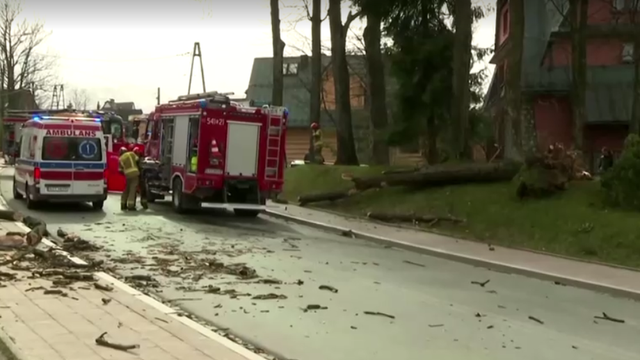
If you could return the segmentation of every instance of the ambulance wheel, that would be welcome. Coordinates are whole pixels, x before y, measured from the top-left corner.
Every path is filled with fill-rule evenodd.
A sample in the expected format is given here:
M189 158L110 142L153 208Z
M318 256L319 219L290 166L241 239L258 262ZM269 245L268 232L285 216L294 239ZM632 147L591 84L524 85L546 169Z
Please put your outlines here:
M181 179L177 178L173 180L172 191L172 204L173 210L177 213L185 213L186 211L184 204L185 197L182 191L182 183Z
M37 207L38 203L38 202L32 199L31 196L29 188L29 187L28 183L25 187L25 191L26 205L27 209L34 209Z
M93 203L92 201L92 206L93 210L102 210L104 206L104 201L94 201Z
M12 189L13 194L13 198L17 200L21 200L25 197L20 193L18 192L16 184L16 180L14 176L13 181L13 191Z

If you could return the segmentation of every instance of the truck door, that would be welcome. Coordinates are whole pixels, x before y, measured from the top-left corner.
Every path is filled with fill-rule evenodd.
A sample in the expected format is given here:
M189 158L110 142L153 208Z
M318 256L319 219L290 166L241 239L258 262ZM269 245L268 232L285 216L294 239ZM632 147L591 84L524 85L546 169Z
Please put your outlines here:
M174 126L174 118L163 118L161 124L161 139L160 158L163 168L163 177L170 180L172 172L172 160L173 148Z

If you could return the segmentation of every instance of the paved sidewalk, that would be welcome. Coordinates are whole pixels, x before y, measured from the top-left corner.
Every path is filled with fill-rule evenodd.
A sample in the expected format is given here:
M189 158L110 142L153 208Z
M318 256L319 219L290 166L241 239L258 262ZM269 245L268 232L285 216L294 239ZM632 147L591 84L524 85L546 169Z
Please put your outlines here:
M1 267L0 302L0 337L20 360L98 360L103 359L188 360L255 360L263 358L181 316L174 310L117 281L104 273L94 274L101 284L112 284L115 289L111 292L98 291L89 283L77 282L60 290L67 292L67 296L45 294L44 289L54 289L51 279L31 278L31 271L15 271ZM140 348L126 352L95 345L95 338L107 331L106 339L121 344L138 344ZM0 220L0 234L10 231L24 232L24 228L15 223ZM13 280L5 273L16 273L17 279Z
M565 284L608 293L640 300L640 272L621 268L573 260L521 250L517 250L495 246L493 251L485 244L435 234L422 231L383 225L352 217L345 217L318 210L291 205L283 205L270 203L271 207L267 210L268 214L325 230L342 232L350 231L357 237L418 251L427 254L485 267L517 273L546 280L560 281Z

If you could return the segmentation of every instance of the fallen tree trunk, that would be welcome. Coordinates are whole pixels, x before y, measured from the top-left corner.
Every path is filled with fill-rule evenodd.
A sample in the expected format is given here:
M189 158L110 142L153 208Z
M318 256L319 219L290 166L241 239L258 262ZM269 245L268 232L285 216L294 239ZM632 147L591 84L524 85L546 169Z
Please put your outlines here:
M512 162L496 163L460 164L443 166L431 167L419 172L406 174L399 174L385 175L361 178L355 177L342 177L352 181L357 190L362 191L373 188L400 186L416 187L420 188L452 185L457 184L498 182L511 180L519 171L521 164Z
M373 212L369 212L367 215L368 218L375 220L386 222L400 222L423 223L427 223L432 225L440 221L446 221L454 223L461 223L465 221L462 219L450 216L421 215L419 215L412 213L393 213Z
M41 242L42 239L47 233L46 223L38 218L22 215L21 213L9 210L0 210L0 219L17 222L21 222L31 229L31 231L24 235L25 245L34 246ZM8 237L14 238L17 234L8 234L0 237L0 243L12 241L14 240Z
M351 195L351 191L333 191L335 192L318 193L314 194L302 195L298 197L298 201L300 206L304 206L308 204L326 201L334 201L343 199L348 197Z

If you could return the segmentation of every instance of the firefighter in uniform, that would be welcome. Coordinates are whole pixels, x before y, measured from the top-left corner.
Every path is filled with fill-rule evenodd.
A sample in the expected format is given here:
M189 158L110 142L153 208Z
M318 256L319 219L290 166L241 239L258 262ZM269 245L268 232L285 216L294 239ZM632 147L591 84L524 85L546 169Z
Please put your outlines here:
M140 202L143 209L148 209L148 198L147 185L144 177L144 173L142 163L144 159L142 152L139 147L134 147L133 152L138 158L137 165L140 173L139 180L139 184L138 186L140 198Z
M126 182L125 189L122 194L121 199L121 210L136 211L136 195L139 181L140 173L138 166L138 156L133 151L129 151L124 147L120 149L119 166L121 173L125 176Z
M311 124L313 147L314 154L313 152L313 162L320 163L324 163L324 159L322 155L323 143L323 138L322 131L318 123L315 122Z

